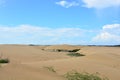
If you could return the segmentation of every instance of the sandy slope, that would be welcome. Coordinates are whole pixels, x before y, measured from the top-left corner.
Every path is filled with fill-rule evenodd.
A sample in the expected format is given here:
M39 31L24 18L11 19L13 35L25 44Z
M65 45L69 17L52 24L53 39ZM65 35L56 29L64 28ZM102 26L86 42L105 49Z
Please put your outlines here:
M79 57L71 57L67 56L65 52L51 52L40 50L43 48L45 48L45 46L36 46L12 45L1 45L0 48L0 52L2 52L3 56L8 57L10 58L11 63L5 66L0 68L0 80L66 80L60 75L64 75L67 72L73 70L75 70L81 72L87 72L92 73L99 72L102 76L106 76L107 77L111 80L120 80L120 48L118 47L81 47L80 45L81 50L79 52L84 54L87 56ZM50 71L44 68L45 67L51 67L51 66L55 69L57 73L50 72ZM54 48L53 46L52 48Z

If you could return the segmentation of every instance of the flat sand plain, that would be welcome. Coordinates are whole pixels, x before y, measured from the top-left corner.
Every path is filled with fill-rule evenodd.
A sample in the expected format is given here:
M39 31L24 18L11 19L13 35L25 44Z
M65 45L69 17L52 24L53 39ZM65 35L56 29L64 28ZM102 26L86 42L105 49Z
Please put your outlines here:
M85 56L77 57L71 57L67 55L67 52L54 52L46 50L44 49L48 49L52 48L53 49L59 47L59 45L50 47L51 46L37 46L19 45L0 45L0 55L1 53L3 57L5 57L9 58L10 62L9 64L2 64L0 68L0 80L67 80L62 76L65 74L70 71L74 70L79 72L98 73L102 76L108 77L111 80L120 80L120 47L106 47L88 46L72 46L72 48L74 47L80 48L80 51L77 52L80 53L85 54ZM53 72L49 70L46 68L44 67L52 67L57 72ZM71 48L68 44L67 46L62 45L60 47L67 49Z

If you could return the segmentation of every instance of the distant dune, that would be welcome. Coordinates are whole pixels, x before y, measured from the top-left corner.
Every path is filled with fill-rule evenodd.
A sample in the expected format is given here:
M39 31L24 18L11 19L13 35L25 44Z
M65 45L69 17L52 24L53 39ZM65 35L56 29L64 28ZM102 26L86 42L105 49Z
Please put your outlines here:
M21 45L0 45L0 55L1 53L3 57L5 57L9 58L10 61L11 62L5 65L4 63L4 67L1 63L0 72L0 80L67 80L62 76L66 73L73 70L80 72L86 72L93 73L97 72L102 76L108 77L111 80L120 80L120 48L118 47L108 47L90 46L82 46L64 45L45 46L39 46ZM57 49L70 50L77 49L81 49L76 53L81 53L85 55L86 56L76 57L71 57L66 54L69 52L65 52L49 51L50 50L55 50ZM56 71L55 73L45 68L46 67L52 67Z

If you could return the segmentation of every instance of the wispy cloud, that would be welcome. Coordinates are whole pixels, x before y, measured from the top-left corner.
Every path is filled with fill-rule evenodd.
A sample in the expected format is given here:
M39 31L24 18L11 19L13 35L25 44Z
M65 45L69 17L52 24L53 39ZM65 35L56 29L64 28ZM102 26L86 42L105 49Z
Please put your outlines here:
M79 3L75 1L71 1L71 2L64 0L60 0L62 1L56 2L56 4L61 6L67 8L75 6L79 6Z
M94 9L97 17L98 17L99 20L103 21L103 18L105 20L106 18L107 21L113 19L117 21L116 23L120 22L119 21L120 7L120 0L82 0L83 4L82 7L90 9Z
M83 3L85 3L81 6L88 8L102 9L112 7L120 7L120 0L82 0ZM80 5L80 1L78 0L66 1L68 0L63 0L56 2L56 4L61 6L67 8L74 6L79 6Z
M101 9L111 7L118 7L119 6L120 8L120 0L83 0L84 4L83 6L89 8Z
M56 29L44 27L37 26L25 25L18 25L20 26L12 27L4 27L6 26L2 27L1 25L0 30L0 42L3 43L14 43L18 44L16 43L21 44L19 43L23 44L23 43L27 44L31 43L38 44L49 44L70 43L74 44L79 41L81 36L84 34L84 30L83 30L79 28L56 28Z
M5 44L11 43L12 44L44 44L42 45L49 44L87 44L85 45L90 44L119 44L120 42L120 24L106 24L108 25L104 25L101 30L89 30L78 28L70 27L72 28L54 28L44 27L28 25L24 25L12 26L13 27L7 26L0 26L0 43Z

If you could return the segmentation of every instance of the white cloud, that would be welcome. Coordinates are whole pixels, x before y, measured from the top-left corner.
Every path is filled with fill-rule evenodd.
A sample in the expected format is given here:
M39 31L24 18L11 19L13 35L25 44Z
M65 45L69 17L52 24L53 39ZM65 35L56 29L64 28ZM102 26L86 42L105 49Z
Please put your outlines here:
M101 33L95 37L94 36L93 41L98 42L107 42L110 41L108 42L115 41L120 41L120 36L108 33L109 32L105 32Z
M103 29L99 31L97 30L98 31L92 30L88 30L77 28L72 27L70 28L52 28L36 26L28 25L9 26L0 26L0 43L7 44L9 43L14 44L14 43L17 44L44 44L42 45L49 44L88 44L86 45L91 44L98 44L96 43L105 44L115 43L114 44L120 43L120 24L108 24L110 25L105 25L101 28ZM96 35L96 36L93 35L97 34ZM92 43L91 41L92 38Z
M103 26L103 30L110 29L117 29L115 30L120 29L120 24L113 24L111 25L107 25Z
M56 4L61 6L67 8L74 6L79 6L79 3L74 1L70 2L69 2L65 0L60 0L62 1L56 2Z
M107 25L104 25L100 33L95 36L92 40L94 42L99 42L110 43L114 42L115 43L120 43L120 24L111 24Z
M120 35L120 24L109 24L104 26L103 25L102 31L112 33L110 34Z
M7 43L5 44L9 43L24 44L24 43L27 44L33 43L36 44L51 44L66 43L77 43L72 41L74 40L72 39L76 39L75 38L77 39L73 41L79 41L79 39L78 38L81 37L84 32L82 29L78 28L54 28L56 29L50 28L37 26L25 25L18 25L20 26L16 26L10 27L0 26L0 43Z
M88 8L92 8L101 9L111 7L116 7L120 6L120 0L83 0L84 4L83 6Z

